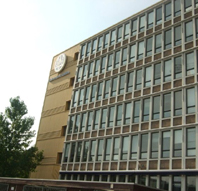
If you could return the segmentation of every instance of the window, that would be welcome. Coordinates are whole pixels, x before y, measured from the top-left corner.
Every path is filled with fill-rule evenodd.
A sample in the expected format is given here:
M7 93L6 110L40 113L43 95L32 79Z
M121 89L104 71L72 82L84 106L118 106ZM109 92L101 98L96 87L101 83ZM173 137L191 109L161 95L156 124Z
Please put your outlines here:
M111 159L115 160L118 160L119 153L120 139L119 137L115 138L114 137L114 141L113 152L113 158Z
M93 75L93 66L94 62L90 62L92 63L89 63L89 67L88 78L92 77Z
M157 176L150 176L149 179L149 186L155 188L157 188Z
M186 55L186 75L190 75L194 74L195 70L194 72L194 53L192 52L187 54Z
M139 121L140 109L140 101L135 101L134 104L133 119L133 122L136 123L140 122Z
M74 116L71 116L69 122L68 134L71 134L73 129L74 121Z
M161 39L162 35L160 34L159 34L155 36L155 53L161 52Z
M145 16L141 16L139 19L139 32L143 32L145 29Z
M188 114L196 112L195 111L195 89L194 88L190 88L186 90L186 113Z
M100 128L104 129L106 126L106 119L107 113L107 109L105 108L106 109L102 109L102 116L101 121Z
M139 59L143 58L144 48L144 41L140 42L138 44L138 59Z
M165 131L167 132L163 132L162 135L162 158L166 158L170 157L170 131Z
M152 133L151 136L151 158L158 158L158 152L159 138L159 133Z
M156 23L157 25L162 23L162 7L161 7L157 9L156 10Z
M186 139L187 139L186 142L186 156L195 156L196 154L196 129L194 128L187 128L186 131L187 134Z
M196 26L196 38L198 38L198 19L195 20L196 24L195 22Z
M144 99L143 102L143 121L148 121L149 120L150 106L150 98L146 98L148 99Z
M148 13L147 20L148 18L147 24L147 28L152 28L153 26L153 21L154 15L153 17L153 12L149 12L151 13Z
M74 130L75 133L78 132L79 128L80 123L79 125L80 119L80 114L76 115L75 125Z
M138 184L145 185L146 185L146 175L138 175Z
M181 13L181 4L180 0L174 0L174 16L179 16Z
M110 160L111 146L112 139L110 138L108 139L106 139L106 143L105 156L104 160L106 160L104 161Z
M98 85L98 90L97 94L98 92L97 96L97 100L101 100L102 96L103 82L100 82Z
M103 48L107 48L108 47L109 37L109 33L105 34L105 36Z
M81 48L81 54L80 59L83 59L84 58L85 50L85 45L82 45Z
M70 143L66 143L65 147L64 158L64 162L67 162L68 161L68 157L69 153Z
M89 161L95 161L95 154L96 144L96 140L92 140L94 141L91 141L91 145L90 154Z
M137 159L137 155L138 145L138 135L133 135L131 138L131 159Z
M124 39L127 39L129 36L129 27L130 27L129 23L126 23L124 27Z
M82 80L86 79L87 77L87 64L85 65L84 66L82 78Z
M85 141L84 143L83 156L82 162L83 160L83 162L87 161L88 156L87 156L89 148L89 141Z
M182 91L176 91L178 92L174 92L174 116L177 116L182 115Z
M90 55L91 43L92 42L88 42L87 45L86 56L89 56Z
M82 146L82 142L78 142L77 145L77 149L76 158L76 162L80 162L81 154Z
M82 74L82 66L78 68L77 78L77 82L79 82L81 80Z
M94 75L98 75L99 74L99 70L100 60L96 60L95 62Z
M188 11L192 9L192 0L184 0L184 5L185 11Z
M120 51L117 51L115 54L114 68L118 68L120 63Z
M152 37L146 40L146 56L148 56L152 55L152 50L153 42L153 38Z
M177 191L181 191L181 176L174 176L172 177L173 179L172 186L172 190Z
M116 44L115 43L115 30L113 30L112 32L111 30L111 34L110 45Z
M72 106L72 107L76 107L77 106L78 98L78 90L74 91L73 101Z
M104 140L102 139L98 141L98 145L97 156L97 161L101 161L102 159L103 146Z
M185 42L192 41L193 39L193 25L192 21L185 23Z
M81 125L80 132L84 132L85 130L86 123L87 113L83 113L82 116L81 121Z
M96 85L95 83L92 87L91 97L90 102L94 102L95 100L96 86Z
M181 26L178 26L174 28L174 45L176 46L181 45Z
M122 39L122 26L118 28L117 33L117 42L120 42Z
M125 106L124 120L124 124L130 124L131 112L132 104L130 103L126 103Z
M112 66L113 58L113 54L109 54L111 55L108 55L108 59L107 70L108 71L112 70Z
M195 0L195 7L198 7L198 0Z
M118 126L122 124L122 113L123 115L122 109L122 105L118 105L117 108L116 122L116 126Z
M196 189L196 176L186 176L186 191L195 191Z
M125 182L125 175L119 175L119 182Z
M164 62L164 82L171 81L172 77L171 79L172 71L172 65L171 60L168 60Z
M165 5L165 21L169 20L170 18L171 20L171 3L169 3Z
M137 19L136 19L132 21L132 27L131 36L132 36L136 35L137 31Z
M179 130L175 130L174 133L173 148L173 156L176 157L181 157L182 155L182 131L181 129Z
M96 47L97 39L94 39L92 43L92 53L93 55L96 51Z
M182 77L182 60L181 56L174 58L174 79L177 79Z
M129 137L127 136L128 137L123 137L122 140L122 147L121 156L121 160L127 160L128 158L128 153L129 141Z
M138 89L141 89L142 83L142 69L138 70L136 72L136 87L134 88Z
M162 83L161 82L161 63L157 63L159 64L155 64L154 67L154 85Z
M171 113L171 93L167 93L169 94L164 94L163 97L163 116L164 118L169 117L170 117Z
M122 61L121 65L126 65L127 61L127 48L124 48L122 51Z
M103 37L101 36L100 38L99 36L98 45L97 51L100 51L102 48L102 43Z
M108 125L108 127L113 127L114 126L113 121L114 123L114 116L115 106L111 107L109 109Z
M127 92L132 92L133 88L133 72L129 72L131 73L128 73L127 87L127 91L126 89Z
M111 92L111 96L116 96L117 94L117 86L118 78L116 77L117 78L113 78L112 87Z
M172 33L171 35L171 30L167 30L166 32L165 30L164 36L165 34L164 45L164 49L167 50L165 49L170 49L172 45L171 42L172 44L172 37L171 39Z
M81 89L80 92L79 100L78 101L78 105L82 105L83 103L84 93L84 89Z
M147 157L148 143L148 134L142 134L141 137L141 153L140 158L142 159L146 159Z
M73 162L74 160L75 150L76 142L73 142L71 145L71 149L70 158L69 162Z
M96 110L95 112L94 121L93 129L98 129L99 127L99 122L100 110Z
M104 73L105 72L106 60L106 56L102 58L101 62L100 73Z
M130 182L135 183L135 175L128 175L128 182Z
M120 76L119 87L119 94L123 94L124 93L125 85L125 75L121 75L123 76Z
M93 118L93 111L92 111L88 113L88 120L87 127L87 131L90 131L91 129Z
M159 119L160 115L160 96L156 96L154 97L153 98L153 108L152 119L157 120L155 119Z
M108 81L105 81L105 85L104 94L104 98L108 98L109 96L110 82L110 80L106 80Z
M151 85L151 75L152 77L151 73L152 69L151 71L152 67L150 66L145 68L145 72L144 85L146 87L150 87Z
M134 44L135 45L131 45L130 48L130 62L134 62L135 60L136 49L136 45Z
M161 176L160 181L160 189L169 190L169 176Z
M86 88L86 92L84 102L86 105L89 101L89 97L90 91L90 86L89 86L87 87Z

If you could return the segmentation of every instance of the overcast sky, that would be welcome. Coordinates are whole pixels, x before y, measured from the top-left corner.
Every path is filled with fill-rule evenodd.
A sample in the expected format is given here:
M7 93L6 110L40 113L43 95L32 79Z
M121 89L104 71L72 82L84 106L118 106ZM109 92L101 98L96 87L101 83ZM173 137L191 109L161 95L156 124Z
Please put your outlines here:
M27 105L29 115L35 117L35 124L33 129L37 131L38 129L49 73L53 56L97 33L114 24L134 14L159 1L160 0L16 0L0 0L0 81L0 112L4 112L5 108L9 105L9 98L19 96Z

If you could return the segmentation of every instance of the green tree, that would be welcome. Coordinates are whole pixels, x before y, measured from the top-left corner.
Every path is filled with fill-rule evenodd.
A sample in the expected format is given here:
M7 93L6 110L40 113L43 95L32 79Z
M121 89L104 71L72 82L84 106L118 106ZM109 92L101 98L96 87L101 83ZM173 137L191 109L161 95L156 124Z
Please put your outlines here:
M33 146L30 146L32 139L35 135L35 131L32 131L31 128L34 123L34 118L25 116L28 111L26 106L24 102L18 97L10 99L10 107L5 108L5 113L0 113L0 177L18 177L25 178L29 177L30 172L34 172L37 166L43 158L43 151L39 151L37 147Z

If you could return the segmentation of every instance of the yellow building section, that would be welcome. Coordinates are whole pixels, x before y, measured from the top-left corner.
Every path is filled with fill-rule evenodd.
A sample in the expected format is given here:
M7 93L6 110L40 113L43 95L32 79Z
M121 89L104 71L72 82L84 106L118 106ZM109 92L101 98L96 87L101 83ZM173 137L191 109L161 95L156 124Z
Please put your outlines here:
M44 158L41 163L37 168L35 172L30 175L31 178L44 179L58 179L59 175L60 166L66 129L72 93L74 79L76 71L77 60L78 60L79 45L76 45L67 50L64 51L57 55L53 59L48 82L42 111L40 121L36 144L39 150L44 150ZM66 60L64 64L61 60L65 61L61 57L62 54L65 55ZM60 69L62 71L54 71Z

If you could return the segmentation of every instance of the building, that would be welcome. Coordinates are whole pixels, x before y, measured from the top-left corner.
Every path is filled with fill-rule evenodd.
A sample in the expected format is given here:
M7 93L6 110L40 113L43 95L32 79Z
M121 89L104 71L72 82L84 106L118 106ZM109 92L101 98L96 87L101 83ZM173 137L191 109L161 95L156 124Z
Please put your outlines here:
M198 64L197 50L198 40L198 0L163 0L136 14L79 43L79 55L76 69L75 81L73 86L72 97L68 120L60 172L60 179L71 181L112 182L136 183L157 188L173 191L182 190L198 190L198 146L198 102L197 98Z
M70 103L73 86L78 55L80 45L75 45L69 49L62 52L62 54L54 56L49 76L49 80L47 85L45 97L40 121L38 134L37 136L36 145L40 150L44 150L44 158L41 164L37 168L35 173L31 173L31 178L49 179L58 179L59 175L60 165L61 161L67 123L67 119L69 112ZM62 66L61 61L64 61Z

